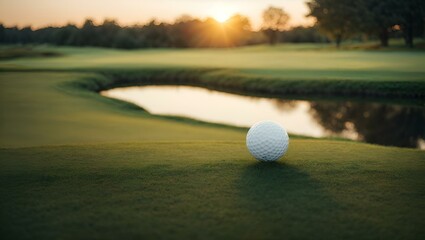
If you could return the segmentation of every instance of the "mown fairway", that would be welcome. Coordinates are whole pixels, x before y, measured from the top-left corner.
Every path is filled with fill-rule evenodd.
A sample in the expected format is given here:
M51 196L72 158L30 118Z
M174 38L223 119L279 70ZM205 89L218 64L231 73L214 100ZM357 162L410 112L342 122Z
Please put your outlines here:
M88 48L40 48L40 50L53 50L65 54L65 57L57 58L24 58L2 61L0 67L3 71L9 69L64 70L124 70L146 68L203 68L226 69L234 70L243 74L277 77L282 80L292 79L301 80L354 80L381 81L385 80L396 81L424 81L425 70L424 66L425 58L424 52L389 51L339 51L308 45L284 45L280 47L271 48L263 46L229 49L199 49L177 50L141 50L129 51Z
M279 50L262 47L245 48L229 50L168 50L126 51L60 48L63 57L41 58L22 58L0 62L0 232L3 239L58 239L94 238L101 239L132 238L255 238L366 239L421 239L425 237L425 152L419 150L377 146L355 142L292 138L288 154L276 164L260 164L251 157L244 146L245 130L236 128L198 122L180 118L175 119L154 116L130 104L103 98L94 92L73 87L72 83L93 81L108 82L99 72L115 69L124 72L149 68L167 69L180 68L215 68L219 71L231 70L243 76L270 76L279 79L388 81L425 83L425 53L390 51L336 51L288 46Z
M248 155L243 140L231 142L195 141L181 143L165 142L81 145L9 149L1 150L1 166L0 171L2 220L1 231L6 238L61 238L65 239L86 238L106 239L148 237L155 238L280 238L284 236L290 238L358 239L363 238L420 239L425 233L422 227L424 220L424 189L425 153L414 150L388 148L361 144L330 141L291 140L289 154L277 164L259 164Z

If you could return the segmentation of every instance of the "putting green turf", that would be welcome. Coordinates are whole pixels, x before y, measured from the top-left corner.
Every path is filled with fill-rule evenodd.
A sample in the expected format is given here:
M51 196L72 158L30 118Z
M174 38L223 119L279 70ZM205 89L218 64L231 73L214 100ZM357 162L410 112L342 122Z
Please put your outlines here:
M57 239L94 238L100 239L139 238L191 239L196 238L216 239L241 238L262 239L266 238L349 239L419 239L425 235L423 225L425 218L424 187L425 153L416 150L382 147L350 142L303 140L291 140L288 155L277 164L261 164L252 159L247 152L243 141L229 142L160 142L59 146L9 149L1 149L0 183L2 235L7 238L40 239L52 238Z
M325 75L335 79L345 76L347 80L363 79L401 81L405 80L423 82L425 70L420 66L425 54L412 52L317 51L312 49L298 52L285 48L275 52L263 46L230 50L170 50L128 51L64 48L59 49L66 56L57 58L28 58L0 61L0 88L0 236L5 239L60 238L64 239L87 238L107 239L148 237L153 238L279 238L373 239L380 238L403 239L421 239L425 237L425 153L419 150L377 146L353 142L292 138L288 154L278 164L260 164L250 157L244 145L245 130L179 119L175 120L153 116L130 104L104 98L93 92L70 87L69 83L105 78L91 71L115 69L129 70L152 67L230 67L249 75L277 75L284 80L287 71L302 78L319 80ZM311 74L303 70L303 59L318 63L309 67ZM227 60L219 61L220 56Z

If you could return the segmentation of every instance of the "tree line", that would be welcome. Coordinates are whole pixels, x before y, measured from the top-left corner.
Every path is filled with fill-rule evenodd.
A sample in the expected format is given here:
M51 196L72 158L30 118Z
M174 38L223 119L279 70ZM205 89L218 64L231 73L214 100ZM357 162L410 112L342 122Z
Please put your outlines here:
M160 22L153 20L144 25L120 26L117 21L110 19L106 19L100 24L95 24L93 20L88 19L79 27L73 24L69 24L61 27L47 27L33 30L30 26L22 28L14 27L6 27L0 23L0 43L13 44L30 44L34 43L39 44L44 44L78 46L91 46L130 49L139 48L194 48L217 47L229 47L250 45L270 42L267 35L260 31L253 31L251 25L250 20L244 16L237 14L228 19L224 24L210 18L202 20L185 15L178 18L173 24ZM289 30L283 31L279 29L280 36L285 36L286 42L326 42L327 38L319 32L316 27L304 27L300 26ZM280 42L284 38L273 36L273 43Z
M290 17L282 8L270 7L263 11L263 23L260 31L253 31L248 17L238 14L231 17L224 23L219 23L211 17L203 20L184 15L178 18L172 23L157 22L153 20L144 25L122 26L112 19L106 19L100 24L95 24L93 20L87 19L81 27L70 24L60 27L47 27L33 30L30 26L22 28L14 27L6 27L0 23L0 43L13 44L44 44L78 46L91 46L130 49L139 48L194 48L217 47L233 47L266 43L273 44L284 42L309 42L313 43L335 41L338 48L343 40L352 39L379 39L382 47L388 46L389 38L401 33L408 47L413 47L414 37L423 37L425 32L425 0L310 0L306 3L309 9L308 16L316 19L315 25L310 27L300 27L287 28Z
M307 4L309 8L310 12L308 16L314 17L317 21L317 25L321 31L334 40L337 46L344 40L360 34L379 38L381 46L386 47L389 43L389 39L392 33L401 31L404 39L407 46L413 47L415 37L423 37L425 32L425 0L324 0L310 0Z

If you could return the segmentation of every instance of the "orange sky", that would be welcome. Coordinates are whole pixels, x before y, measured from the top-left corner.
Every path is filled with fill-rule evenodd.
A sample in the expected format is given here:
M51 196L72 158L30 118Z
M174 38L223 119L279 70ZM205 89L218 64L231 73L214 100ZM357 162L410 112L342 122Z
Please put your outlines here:
M304 17L307 12L305 4L305 0L0 0L0 22L8 26L14 25L23 26L31 25L37 28L49 25L63 25L69 22L77 24L81 24L84 19L90 17L99 22L105 18L112 18L118 20L119 24L128 25L139 23L145 23L153 18L163 21L170 22L182 14L188 14L195 17L203 18L210 16L217 18L221 18L238 12L249 17L255 29L261 24L261 14L264 9L271 5L284 8L291 16L291 25L306 24L310 24L311 20Z

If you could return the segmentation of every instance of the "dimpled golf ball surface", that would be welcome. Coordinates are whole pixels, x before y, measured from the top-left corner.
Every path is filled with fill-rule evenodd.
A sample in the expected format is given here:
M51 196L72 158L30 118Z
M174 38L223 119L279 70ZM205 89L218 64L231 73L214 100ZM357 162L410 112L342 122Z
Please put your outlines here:
M249 130L247 134L246 141L247 147L249 151L257 160L264 161L276 161L285 154L288 148L289 140L288 134L285 129L278 124L274 122L270 121L263 121L253 125Z

